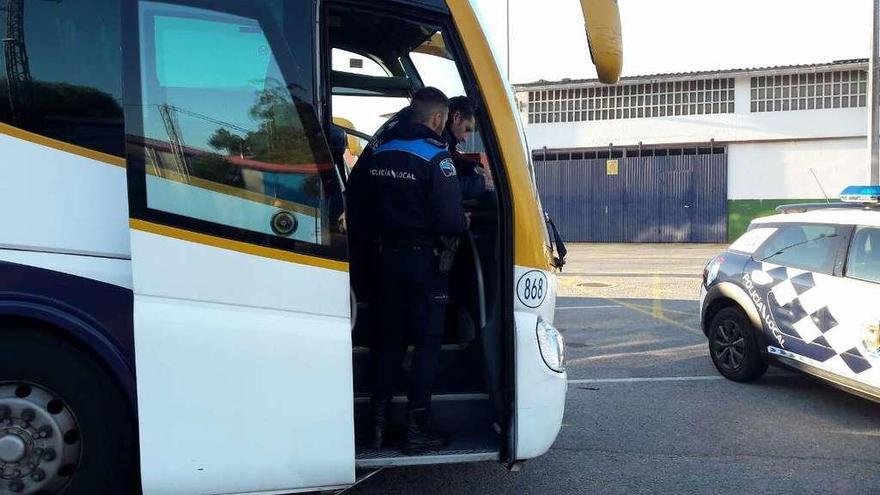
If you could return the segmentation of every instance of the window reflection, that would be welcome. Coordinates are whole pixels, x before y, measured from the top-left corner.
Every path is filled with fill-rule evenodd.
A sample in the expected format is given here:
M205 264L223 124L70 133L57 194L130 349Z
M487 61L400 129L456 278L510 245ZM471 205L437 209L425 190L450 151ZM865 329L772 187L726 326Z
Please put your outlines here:
M250 17L228 13L237 2L211 2L217 9L200 9L149 2L141 2L141 120L143 136L133 141L135 154L142 157L146 174L146 201L149 208L262 234L322 245L330 245L343 212L338 180L311 106L295 96L303 78L289 75L294 64L272 13L284 6L282 1L249 3Z

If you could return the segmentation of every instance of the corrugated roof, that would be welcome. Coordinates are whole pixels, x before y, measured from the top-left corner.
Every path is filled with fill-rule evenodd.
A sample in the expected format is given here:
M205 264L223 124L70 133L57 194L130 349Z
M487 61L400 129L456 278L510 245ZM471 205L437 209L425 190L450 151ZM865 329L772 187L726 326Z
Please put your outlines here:
M716 77L720 75L765 74L777 74L808 71L813 72L818 72L826 70L847 70L867 68L868 58L853 59L839 60L827 63L823 63L777 66L713 70L628 76L622 77L619 83L648 82L667 80L693 79L709 76ZM540 87L605 85L597 79L564 79L560 81L551 81L541 80L533 82L512 85L516 90Z

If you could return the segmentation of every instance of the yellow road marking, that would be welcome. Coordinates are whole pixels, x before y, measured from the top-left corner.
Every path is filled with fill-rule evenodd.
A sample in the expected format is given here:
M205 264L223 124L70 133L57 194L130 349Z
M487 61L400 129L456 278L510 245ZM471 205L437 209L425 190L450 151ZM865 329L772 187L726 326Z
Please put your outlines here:
M647 310L640 306L636 305L618 299L608 298L604 298L607 300L620 305L637 312L651 317L673 326L693 333L696 333L702 336L704 334L701 330L692 328L679 322L664 316L656 316L653 311Z

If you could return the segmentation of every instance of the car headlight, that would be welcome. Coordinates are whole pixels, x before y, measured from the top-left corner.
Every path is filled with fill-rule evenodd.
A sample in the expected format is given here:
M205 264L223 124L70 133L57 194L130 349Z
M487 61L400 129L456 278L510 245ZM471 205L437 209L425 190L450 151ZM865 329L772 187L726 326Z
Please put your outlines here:
M564 371L564 339L561 333L549 323L539 317L536 330L540 351L545 364L552 370L560 373Z

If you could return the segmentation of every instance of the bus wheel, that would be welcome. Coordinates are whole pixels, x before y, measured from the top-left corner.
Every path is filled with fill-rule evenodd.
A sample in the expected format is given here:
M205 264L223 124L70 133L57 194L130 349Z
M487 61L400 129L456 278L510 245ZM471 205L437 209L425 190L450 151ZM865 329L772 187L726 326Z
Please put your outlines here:
M38 331L0 329L3 351L0 360L0 493L45 494L72 494L133 493L136 452L132 415L122 393L109 375L90 357L65 341Z

